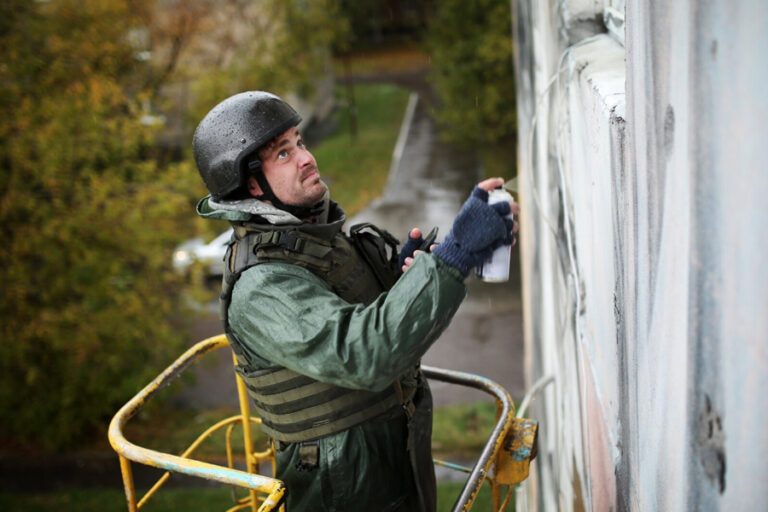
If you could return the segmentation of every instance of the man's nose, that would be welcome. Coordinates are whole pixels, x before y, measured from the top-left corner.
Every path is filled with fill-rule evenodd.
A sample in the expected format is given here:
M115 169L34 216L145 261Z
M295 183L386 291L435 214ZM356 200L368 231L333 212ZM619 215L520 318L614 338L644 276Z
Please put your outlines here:
M311 153L305 148L299 148L300 150L298 155L300 168L309 165L313 162L313 157Z

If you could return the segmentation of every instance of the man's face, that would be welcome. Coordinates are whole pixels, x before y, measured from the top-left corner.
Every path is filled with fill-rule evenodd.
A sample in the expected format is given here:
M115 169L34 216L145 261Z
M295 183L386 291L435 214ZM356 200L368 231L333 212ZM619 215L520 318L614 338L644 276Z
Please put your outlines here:
M303 140L296 127L292 127L275 139L274 143L262 149L259 153L262 164L262 171L277 198L285 204L309 207L318 203L324 195L327 189L326 185L321 181L317 165L313 155L305 148ZM250 190L252 194L257 195L258 190L254 190L255 179L252 179Z

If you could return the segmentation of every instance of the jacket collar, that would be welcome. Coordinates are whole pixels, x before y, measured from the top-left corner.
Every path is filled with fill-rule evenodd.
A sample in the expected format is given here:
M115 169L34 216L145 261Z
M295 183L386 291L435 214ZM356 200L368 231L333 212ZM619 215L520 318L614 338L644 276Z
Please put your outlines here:
M231 201L214 201L209 194L199 201L196 208L199 215L205 218L211 218L246 224L251 227L264 231L298 229L303 232L324 238L333 236L341 230L346 220L346 215L343 209L326 194L325 199L326 206L320 219L314 223L305 222L288 213L260 200L253 198Z

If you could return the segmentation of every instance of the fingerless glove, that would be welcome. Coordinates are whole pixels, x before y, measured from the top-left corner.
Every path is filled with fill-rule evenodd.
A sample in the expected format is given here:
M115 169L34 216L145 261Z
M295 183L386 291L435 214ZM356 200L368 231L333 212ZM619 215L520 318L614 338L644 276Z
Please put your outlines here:
M422 235L417 238L411 238L409 234L405 243L402 247L398 256L398 269L401 269L404 264L407 257L413 257L413 253L419 248L424 241Z
M456 268L466 277L473 268L485 262L491 255L496 248L502 245L510 245L514 239L512 232L514 221L506 216L510 213L510 206L508 202L502 202L488 205L488 192L476 186L469 199L465 202L455 220L451 230L443 242L432 252L446 263Z

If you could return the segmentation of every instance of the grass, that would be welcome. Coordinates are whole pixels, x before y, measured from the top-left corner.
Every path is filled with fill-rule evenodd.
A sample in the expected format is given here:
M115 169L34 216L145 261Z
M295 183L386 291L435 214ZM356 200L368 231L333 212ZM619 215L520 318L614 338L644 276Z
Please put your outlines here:
M440 512L449 512L462 491L464 483L458 482L447 482L445 483L439 483L437 489L437 510ZM484 484L479 493L472 506L472 510L479 512L492 511L492 496L489 484ZM505 510L510 511L516 510L512 501ZM505 495L506 490L502 490L502 501Z
M10 512L48 512L52 511L63 512L124 512L128 509L122 489L76 489L57 492L34 494L36 495L6 492L0 493L0 509ZM225 510L231 501L229 488L218 488L192 489L163 489L149 500L141 510L146 512L173 511L200 511Z
M321 175L329 186L332 198L343 206L349 217L359 212L372 200L380 196L386 183L392 156L409 95L408 91L397 86L377 84L358 84L353 87L357 126L356 135L352 135L351 102L345 88L337 88L337 95L344 106L336 114L337 130L310 149L317 160Z
M489 402L478 402L469 404L459 404L446 407L436 408L434 415L432 446L435 457L442 458L454 458L465 459L477 457L491 434L496 418L496 409L494 404Z
M125 512L127 508L124 492L120 489L78 489L50 493L30 494L0 492L0 509L9 512L49 512L53 510L60 512ZM150 499L141 510L146 512L201 511L222 511L232 505L230 488L224 486L211 488L163 489ZM438 512L449 512L463 487L463 483L438 483ZM473 510L480 511L491 510L492 501L489 486L485 484L473 505ZM515 510L512 505L506 510Z

